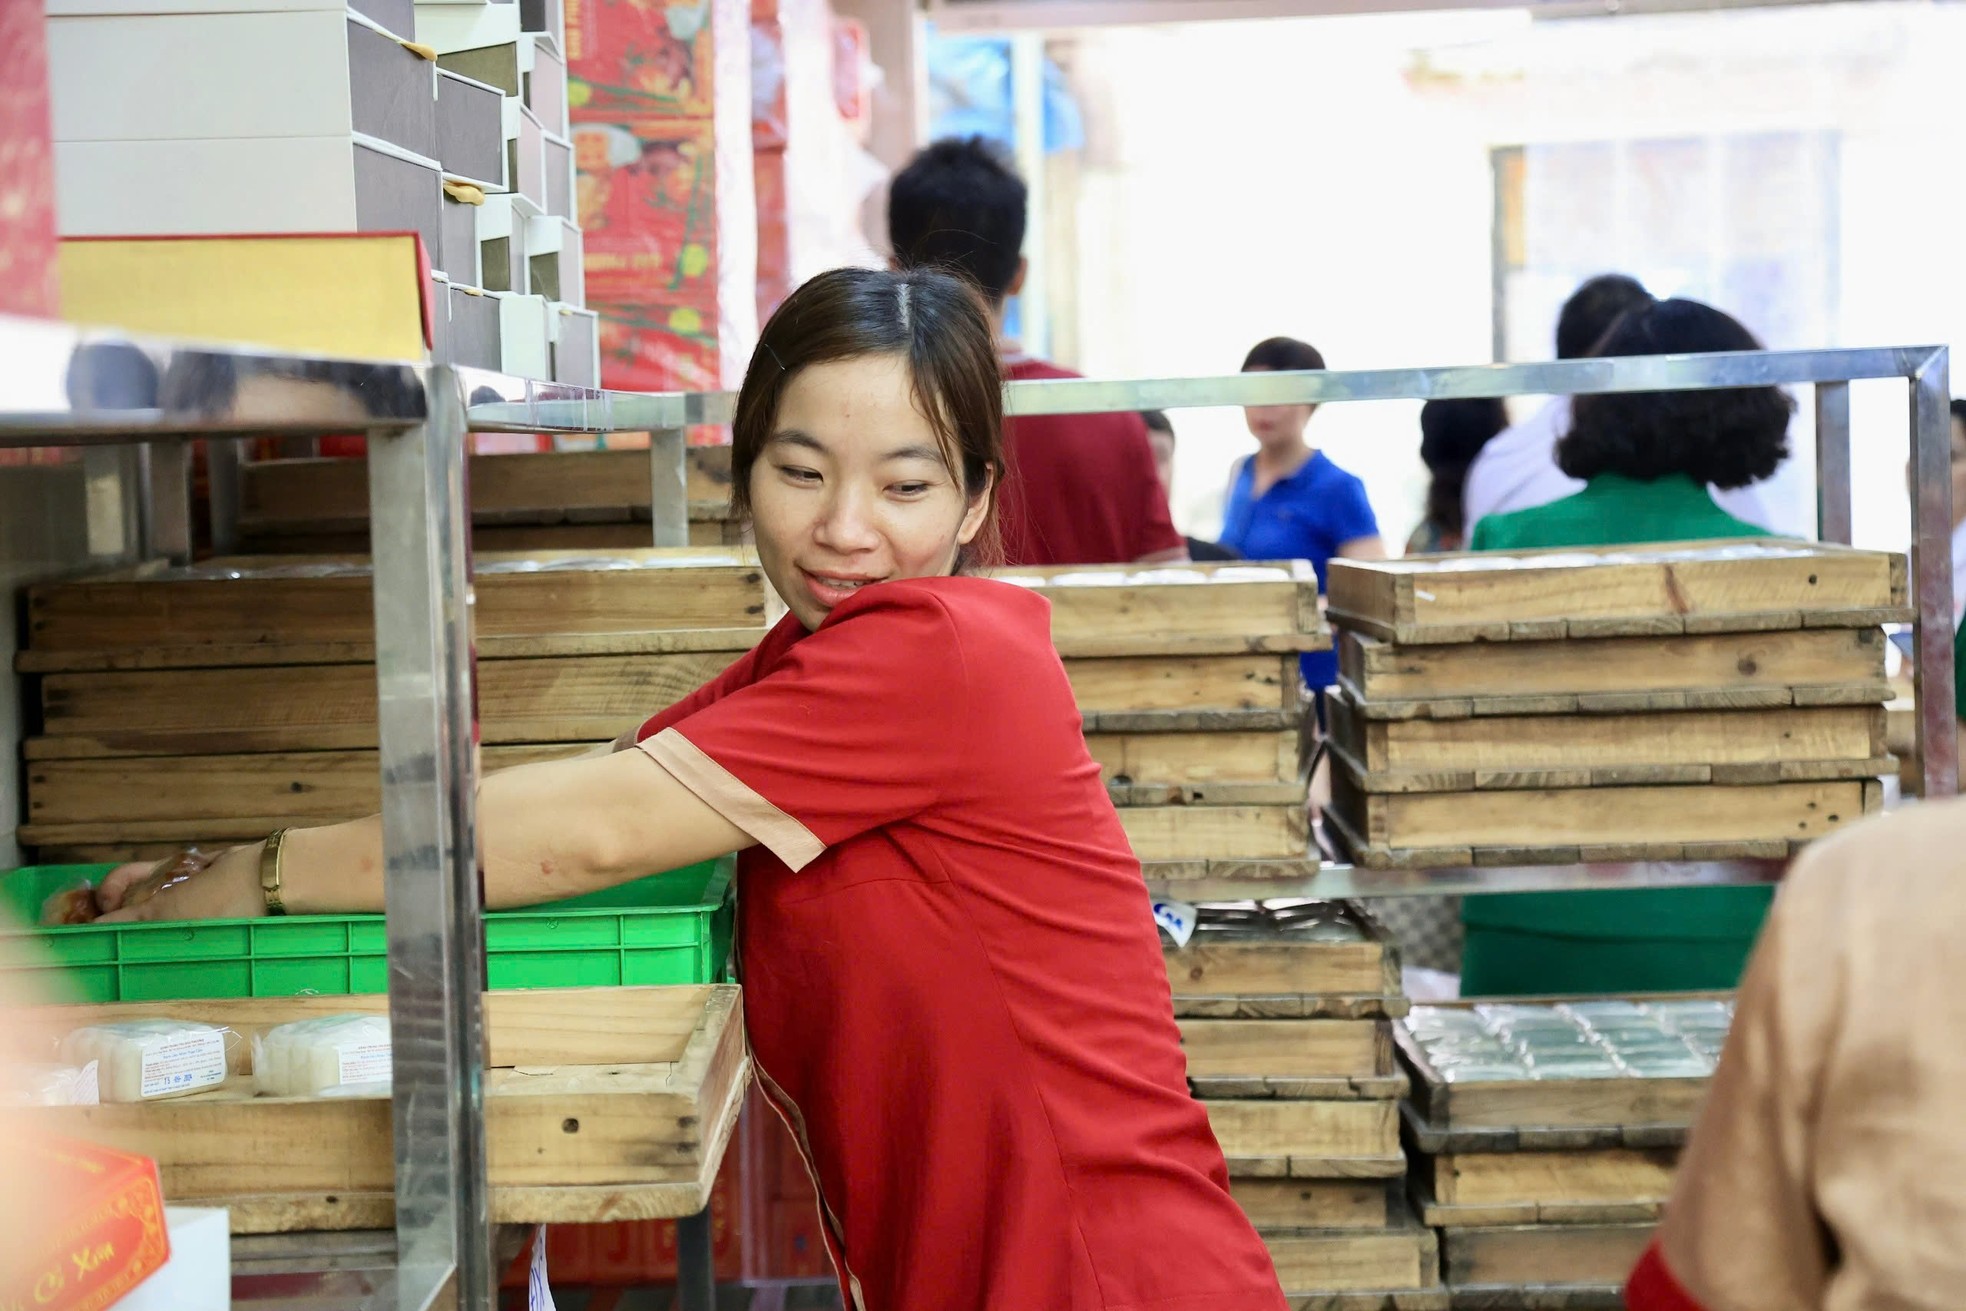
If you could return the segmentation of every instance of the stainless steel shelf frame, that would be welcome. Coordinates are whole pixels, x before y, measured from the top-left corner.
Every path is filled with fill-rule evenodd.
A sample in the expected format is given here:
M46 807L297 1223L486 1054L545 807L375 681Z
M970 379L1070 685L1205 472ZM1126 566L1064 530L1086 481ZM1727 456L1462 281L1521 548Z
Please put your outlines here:
M301 358L260 351L184 345L0 316L0 447L147 443L149 544L174 554L189 550L184 439L281 435L304 439L361 429L369 435L374 559L387 888L390 1006L396 1037L397 1240L394 1279L371 1304L413 1311L449 1303L474 1311L495 1305L483 1132L482 923L474 844L475 773L465 432L656 432L651 465L659 545L686 532L681 437L687 425L729 421L730 394L630 394L535 383L472 370ZM1953 795L1959 782L1952 685L1948 353L1943 346L1649 358L1359 372L1263 373L1211 378L1011 383L1005 393L1011 415L1167 408L1809 385L1816 391L1820 535L1847 543L1850 529L1848 384L1856 379L1904 379L1911 393L1919 737L1928 797ZM1178 885L1190 897L1352 896L1765 880L1772 871L1749 862L1507 870L1373 872L1310 862L1263 883L1231 878ZM212 442L214 497L222 500L236 445ZM693 1302L704 1287L699 1270L685 1284Z
M1850 382L1901 379L1909 389L1913 528L1911 569L1916 610L1914 673L1925 797L1947 797L1958 792L1959 762L1954 723L1948 348L1941 345L1908 347L1726 353L1364 371L1264 372L1204 378L1012 382L1004 390L1009 415L1091 413L1130 410L1716 389L1766 385L1811 387L1816 426L1818 537L1847 545L1852 540ZM1332 864L1278 881L1236 878L1150 883L1156 894L1217 899L1425 895L1621 886L1675 886L1719 882L1765 882L1779 876L1780 865L1757 862L1659 862L1511 870L1367 871ZM706 416L727 414L731 397L721 393L685 397L687 413Z
M475 850L476 734L464 453L468 396L480 402L480 425L586 431L615 421L616 406L635 429L656 414L688 414L692 401L620 395L440 367L304 358L253 349L193 345L0 316L0 448L142 444L144 553L189 557L188 439L275 435L306 439L360 429L368 436L385 858L389 1002L394 1041L395 1244L392 1264L369 1283L361 1305L410 1311L449 1306L488 1311L497 1300L483 1117L483 901ZM693 1243L689 1311L708 1311L708 1245ZM223 467L236 467L236 443L213 439L215 490L223 496ZM684 473L680 432L668 451L667 476L680 503Z

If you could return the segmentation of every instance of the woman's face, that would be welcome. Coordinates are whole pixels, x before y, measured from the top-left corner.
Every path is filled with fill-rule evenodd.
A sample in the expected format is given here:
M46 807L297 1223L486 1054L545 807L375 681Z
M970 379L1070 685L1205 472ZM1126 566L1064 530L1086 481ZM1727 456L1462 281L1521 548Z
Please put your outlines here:
M916 405L905 359L899 355L879 355L808 366L793 377L783 392L773 429L752 469L750 492L756 548L766 574L793 614L809 629L816 629L833 608L868 583L898 578L950 575L960 547L975 539L987 515L988 493L971 500L943 459L934 427Z
M1290 447L1301 441L1306 427L1316 407L1312 405L1281 405L1277 406L1244 407L1247 428L1260 444L1266 448ZM1252 366L1243 372L1266 372L1273 371L1264 366Z

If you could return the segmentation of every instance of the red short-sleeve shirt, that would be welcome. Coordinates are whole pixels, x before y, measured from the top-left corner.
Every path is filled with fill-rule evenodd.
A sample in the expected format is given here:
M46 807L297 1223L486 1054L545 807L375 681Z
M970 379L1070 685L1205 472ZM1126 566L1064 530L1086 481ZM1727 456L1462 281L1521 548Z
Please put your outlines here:
M811 634L788 616L751 655L702 690L642 726L640 748L760 843L740 859L739 950L752 1050L764 1085L806 1149L850 1307L873 1311L1119 1311L1274 1311L1285 1306L1266 1250L1228 1193L1225 1164L1200 1104L1190 1097L1161 952L1139 868L1081 736L1080 717L1049 636L1049 603L1021 587L971 577L874 584L839 607Z
M1142 418L1135 412L1033 416L1010 417L1005 423L1005 454L1009 472L1000 498L1004 557L1010 565L1096 564L1125 563L1185 547L1185 538L1174 528ZM1004 361L1005 378L1014 381L1069 379L1081 376L1040 360L1019 356Z

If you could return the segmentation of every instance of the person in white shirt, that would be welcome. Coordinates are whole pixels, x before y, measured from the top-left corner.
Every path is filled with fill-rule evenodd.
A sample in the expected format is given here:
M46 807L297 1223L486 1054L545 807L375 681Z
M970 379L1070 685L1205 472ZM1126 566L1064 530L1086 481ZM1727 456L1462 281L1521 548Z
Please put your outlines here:
M1556 465L1555 445L1571 425L1571 398L1560 395L1486 443L1468 470L1464 490L1464 531L1471 536L1476 523L1483 517L1547 504L1582 490L1584 484L1564 474ZM1564 304L1555 330L1558 359L1585 358L1625 312L1655 299L1640 282L1623 274L1604 274L1584 282ZM1780 531L1775 515L1762 494L1763 483L1712 493L1717 504L1732 516L1772 531Z

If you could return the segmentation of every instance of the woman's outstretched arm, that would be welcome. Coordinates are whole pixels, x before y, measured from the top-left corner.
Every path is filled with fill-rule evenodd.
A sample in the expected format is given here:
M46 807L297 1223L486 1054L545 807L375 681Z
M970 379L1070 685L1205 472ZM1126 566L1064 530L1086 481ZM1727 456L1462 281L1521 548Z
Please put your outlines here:
M479 854L488 908L503 908L563 899L749 847L755 840L708 805L640 749L519 766L488 775L480 785L477 810ZM372 815L352 822L289 831L280 857L282 897L289 914L374 912L384 907L381 817ZM259 875L263 841L232 849L200 873L168 883L147 900L119 911L126 897L150 878L152 866L124 866L105 880L99 899L118 919L161 920L249 917L266 913Z

